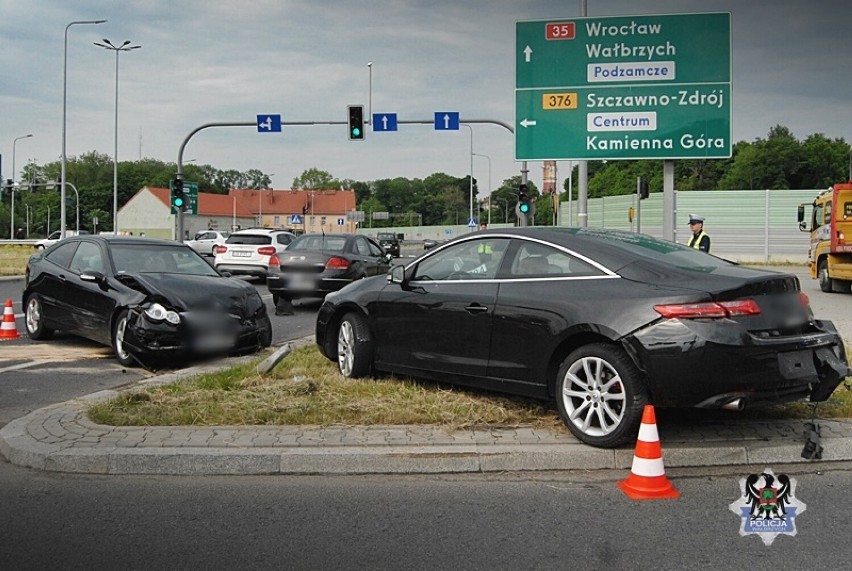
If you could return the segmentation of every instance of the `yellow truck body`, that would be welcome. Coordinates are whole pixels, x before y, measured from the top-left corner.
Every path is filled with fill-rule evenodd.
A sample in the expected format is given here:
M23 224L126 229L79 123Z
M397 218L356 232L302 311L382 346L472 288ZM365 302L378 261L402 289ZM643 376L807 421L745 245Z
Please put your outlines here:
M852 180L848 183L836 184L818 195L814 201L810 223L804 221L804 205L799 206L799 228L810 233L810 243L808 255L808 265L811 277L819 280L821 290L827 292L849 292L852 285Z

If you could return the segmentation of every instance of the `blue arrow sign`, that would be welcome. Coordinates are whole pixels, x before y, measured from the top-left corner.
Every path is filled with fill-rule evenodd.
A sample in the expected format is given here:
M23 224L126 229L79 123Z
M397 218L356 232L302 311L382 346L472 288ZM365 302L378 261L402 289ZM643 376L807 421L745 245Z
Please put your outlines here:
M460 130L460 123L459 112L434 112L434 126L435 130Z
M397 113L374 113L372 116L372 122L373 130L378 132L383 131L397 131Z
M281 115L257 115L257 128L258 132L281 132L282 130Z

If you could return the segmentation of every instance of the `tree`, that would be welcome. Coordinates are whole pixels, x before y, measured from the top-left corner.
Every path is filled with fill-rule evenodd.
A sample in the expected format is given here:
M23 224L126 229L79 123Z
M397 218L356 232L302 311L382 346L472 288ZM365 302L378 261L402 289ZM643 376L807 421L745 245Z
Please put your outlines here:
M340 181L332 177L330 173L313 167L306 170L298 177L293 180L292 189L311 190L336 189L341 187Z

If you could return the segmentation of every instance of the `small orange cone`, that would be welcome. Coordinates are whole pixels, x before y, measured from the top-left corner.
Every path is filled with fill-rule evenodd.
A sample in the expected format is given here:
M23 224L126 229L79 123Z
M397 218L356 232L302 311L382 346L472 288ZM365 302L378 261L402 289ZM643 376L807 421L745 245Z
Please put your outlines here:
M633 499L667 499L680 497L679 493L666 477L655 417L654 406L646 405L644 409L630 476L617 484L626 495Z
M12 301L11 299L7 299L4 310L2 320L2 324L0 324L0 340L8 340L21 338L17 330Z

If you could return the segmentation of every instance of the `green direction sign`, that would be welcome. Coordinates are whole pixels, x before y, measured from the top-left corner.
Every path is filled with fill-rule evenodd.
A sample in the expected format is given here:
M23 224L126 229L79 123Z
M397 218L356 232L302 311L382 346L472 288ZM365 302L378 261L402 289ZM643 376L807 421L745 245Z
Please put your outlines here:
M731 156L730 118L731 72L730 13L561 19L516 23L516 115L515 136L517 160L722 158Z

